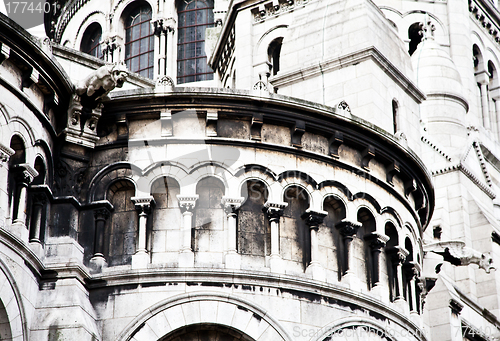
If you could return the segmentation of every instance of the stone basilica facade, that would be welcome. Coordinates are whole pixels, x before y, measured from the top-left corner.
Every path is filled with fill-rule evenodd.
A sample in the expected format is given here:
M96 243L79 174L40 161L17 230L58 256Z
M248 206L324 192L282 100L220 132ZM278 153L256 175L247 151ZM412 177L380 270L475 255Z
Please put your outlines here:
M0 13L0 340L25 341L326 341L330 340L449 341L500 340L500 272L493 270L500 260L500 13L495 0L130 0L62 0L50 4L54 10L45 15L45 36L34 36Z

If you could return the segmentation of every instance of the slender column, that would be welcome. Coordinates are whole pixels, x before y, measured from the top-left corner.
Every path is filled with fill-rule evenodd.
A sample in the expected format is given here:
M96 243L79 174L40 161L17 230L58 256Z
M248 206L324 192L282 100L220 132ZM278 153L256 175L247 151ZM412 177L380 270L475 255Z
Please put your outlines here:
M226 252L231 253L237 253L237 226L236 222L237 218L237 211L241 206L244 200L242 197L238 198L233 198L223 197L221 202L224 207L227 218L227 248Z
M411 314L418 314L417 299L417 282L416 278L417 278L420 272L420 267L418 263L413 262L409 262L404 264L405 275L407 276L408 286L408 301Z
M281 258L279 247L279 223L280 217L283 215L283 211L289 204L284 202L280 203L276 203L266 202L264 206L264 210L270 222L271 228L271 257L277 257Z
M131 200L135 203L135 207L139 214L138 239L136 254L139 253L147 253L147 247L146 243L147 239L147 222L148 216L151 210L151 206L155 204L154 198L151 196L146 197L132 197Z
M488 96L488 90L487 86L489 82L489 78L486 71L476 73L476 81L480 84L481 104L483 123L484 129L491 130L490 122L491 122L489 113Z
M94 247L94 253L93 258L100 258L104 259L104 238L105 228L106 222L110 215L109 209L105 208L101 208L94 211L95 226Z
M27 188L29 184L39 173L27 164L14 165L13 170L16 174L16 181L18 188L17 204L17 208L16 217L13 223L25 226L26 220L27 194Z
M167 28L166 41L166 74L174 80L176 79L176 69L177 71L176 62L177 58L176 53L174 50L174 46L176 46L175 41L175 20L170 17L170 22Z
M496 118L497 130L497 139L500 140L500 87L497 87L493 89L490 89L490 95L495 105L495 109L494 114Z
M343 237L344 247L344 266L343 277L349 274L353 274L356 272L352 268L354 264L354 253L352 249L352 243L354 236L357 232L361 225L361 224L348 221L340 221L336 226L340 233Z
M181 245L181 252L192 252L191 241L192 220L194 208L195 208L196 202L199 196L198 195L188 196L182 196L178 195L177 198L182 212L183 218L182 238Z
M372 289L380 284L380 255L382 248L384 248L389 238L388 236L376 233L371 233L364 236L364 238L369 244L373 262L372 266L371 283Z
M42 213L44 208L47 201L46 195L43 193L37 193L33 195L33 219L31 223L30 237L29 242L41 243L40 239L42 220Z
M283 214L283 210L289 205L285 202L276 203L266 202L263 209L266 215L270 222L271 232L271 251L270 260L269 264L272 272L284 273L284 267L280 250L279 224L280 218Z
M311 258L310 265L320 265L319 258L318 232L319 227L328 213L324 211L314 211L309 209L301 216L305 221L306 225L310 227L311 251Z
M393 247L389 248L386 248L387 253L391 258L392 266L396 269L394 279L394 301L404 300L403 291L404 293L403 282L403 267L402 265L408 255L408 251L403 248L399 247Z

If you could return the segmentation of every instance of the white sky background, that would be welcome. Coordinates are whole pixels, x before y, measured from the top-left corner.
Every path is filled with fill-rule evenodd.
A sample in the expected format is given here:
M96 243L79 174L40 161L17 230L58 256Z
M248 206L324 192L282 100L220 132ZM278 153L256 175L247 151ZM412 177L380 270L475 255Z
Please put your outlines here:
M46 37L44 25L42 24L37 26L36 26L29 29L27 31L31 34L37 37ZM8 15L4 0L0 0L0 12L3 14Z

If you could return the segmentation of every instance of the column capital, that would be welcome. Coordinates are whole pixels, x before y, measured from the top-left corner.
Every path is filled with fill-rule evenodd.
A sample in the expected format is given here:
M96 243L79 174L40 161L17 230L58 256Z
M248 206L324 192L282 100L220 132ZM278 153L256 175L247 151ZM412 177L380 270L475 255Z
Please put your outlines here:
M489 84L489 74L486 70L482 70L475 73L475 76L476 82L482 84L480 85L485 85Z
M354 236L362 225L360 223L348 221L347 220L343 220L338 223L335 226L339 231L342 236L346 237L350 237Z
M242 197L234 198L224 196L221 200L221 204L222 204L227 215L228 214L234 213L241 207L242 203L246 200Z
M35 177L38 176L38 172L32 167L27 163L22 163L24 164L17 164L12 167L13 172L17 174L16 175L23 184L27 186L28 184L32 182Z
M397 246L395 247L390 247L386 248L386 253L390 256L393 263L397 263L402 264L410 253L405 249L401 247Z
M324 218L328 215L328 212L324 211L317 211L308 209L302 214L301 218L305 220L306 225L307 225L312 229L318 229L319 225L323 223Z
M136 210L146 213L151 209L151 206L155 204L155 200L152 196L148 196L146 197L131 197L132 202L134 202Z
M14 150L11 148L0 143L0 167L3 162L8 162L11 156L15 154L15 150Z
M418 278L421 271L421 266L416 262L411 261L411 262L404 263L403 266L408 277L409 278L414 278L414 277Z
M102 207L104 208L99 208L94 210L94 217L96 221L99 220L104 220L104 221L108 219L110 215L110 211L106 208Z
M178 202L181 209L183 213L186 212L192 212L194 209L197 201L199 197L199 195L185 196L177 195Z
M269 201L264 204L263 211L267 214L268 218L271 221L275 220L273 221L279 220L279 218L283 215L283 211L288 205L288 203L284 202L276 202L274 203Z
M387 235L374 232L364 235L363 239L368 242L371 249L374 250L379 250L379 251L384 247L385 247L387 242L390 238Z

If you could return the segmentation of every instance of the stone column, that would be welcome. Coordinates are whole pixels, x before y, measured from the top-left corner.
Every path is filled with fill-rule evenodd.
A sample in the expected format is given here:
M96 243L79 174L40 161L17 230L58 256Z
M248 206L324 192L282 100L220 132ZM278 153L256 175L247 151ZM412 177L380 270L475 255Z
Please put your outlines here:
M491 122L489 113L488 94L488 90L487 86L489 82L489 78L486 71L476 73L476 81L480 84L481 102L483 125L485 129L490 130L491 128L490 122Z
M269 264L271 272L284 273L284 266L282 258L280 254L279 245L280 241L279 232L279 224L280 218L283 214L283 210L289 205L285 202L276 203L266 202L263 209L267 216L270 222L271 232L271 252Z
M495 112L497 127L497 134L496 138L500 141L500 87L497 87L493 89L490 89L490 95L495 104Z
M20 164L12 167L15 174L16 179L17 191L17 209L13 223L13 224L22 226L26 227L26 219L27 197L27 188L29 184L39 173L28 164Z
M189 196L185 196L177 195L178 202L183 216L183 223L181 235L181 248L179 258L179 267L194 267L194 255L191 244L192 222L193 214L196 202L199 197L198 195Z
M138 224L138 239L136 253L132 257L132 268L145 268L149 262L149 259L147 247L147 226L148 216L151 210L151 208L155 203L154 199L151 195L146 197L132 197L131 200L135 203L135 207L138 212L139 219Z
M361 224L348 221L342 221L338 223L337 222L336 227L340 233L343 237L344 249L344 263L343 276L351 274L355 275L355 269L353 269L355 260L355 256L351 246L354 236L357 232L361 225Z
M5 189L0 191L0 226L5 226L5 217L10 215L4 210L8 208L8 196L7 191L8 183L8 167L3 167L8 165L8 162L11 156L15 154L15 151L11 148L4 145L0 142L0 188Z
M306 225L310 227L311 256L311 260L309 265L306 270L306 273L310 273L314 279L325 281L326 279L326 274L324 269L321 265L319 259L319 250L318 233L319 227L323 222L328 213L324 211L314 211L309 209L301 216L305 221Z
M365 241L369 243L370 250L372 258L373 264L371 276L371 288L373 289L380 284L380 255L382 248L384 248L386 244L389 239L389 237L385 235L377 233L371 233L364 236Z
M225 257L225 264L226 268L239 269L241 266L241 258L237 251L237 211L241 206L244 200L242 197L238 198L233 198L223 197L221 201L225 211L227 219L227 247Z
M43 210L46 204L47 200L45 193L33 193L32 208L33 212L32 217L30 233L29 242L32 243L36 243L41 244L41 236L42 216Z
M409 262L404 264L404 271L407 278L408 287L408 291L407 295L410 313L414 315L418 315L419 311L417 304L417 279L419 275L420 271L420 267L418 263L414 262Z
M102 271L103 268L107 267L107 263L104 256L104 238L106 222L110 215L109 209L105 208L100 208L95 210L94 211L95 226L94 245L94 254L90 261L90 266L93 271L98 272Z
M395 302L400 301L404 301L403 274L403 264L405 260L409 253L406 249L399 247L392 247L390 248L386 248L387 255L390 257L392 265L396 269L394 279L393 298Z

